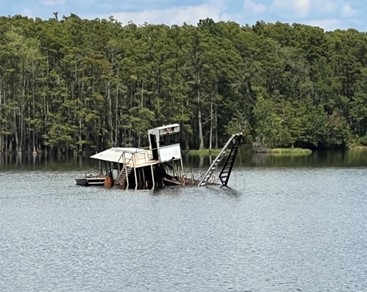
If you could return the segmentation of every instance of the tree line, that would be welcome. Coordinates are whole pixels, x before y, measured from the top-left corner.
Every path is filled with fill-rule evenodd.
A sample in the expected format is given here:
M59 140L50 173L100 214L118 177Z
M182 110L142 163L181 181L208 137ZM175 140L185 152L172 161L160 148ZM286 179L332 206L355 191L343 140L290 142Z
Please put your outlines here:
M215 22L211 19L200 20L196 26L186 24L179 26L122 24L112 18L87 20L72 14L59 20L56 13L54 18L46 20L16 16L0 18L0 152L46 151L50 152L95 151L114 146L147 146L147 129L176 122L181 126L181 144L186 149L219 148L232 133L242 131L248 143L255 142L266 147L284 147L301 146L313 148L347 147L351 144L367 144L367 34L353 29L327 32L318 27L296 24L258 22L252 26L242 26L234 22Z

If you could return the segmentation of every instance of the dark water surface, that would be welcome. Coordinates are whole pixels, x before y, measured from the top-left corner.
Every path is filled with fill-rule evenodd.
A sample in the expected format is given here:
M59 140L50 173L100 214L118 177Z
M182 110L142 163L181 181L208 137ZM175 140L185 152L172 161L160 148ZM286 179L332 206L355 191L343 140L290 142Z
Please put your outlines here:
M55 163L25 164L3 163L0 172L0 291L367 291L367 163L361 158L358 163L345 165L341 162L313 163L292 166L286 159L279 164L260 163L261 167L237 164L229 183L231 188L206 187L168 188L158 191L127 191L75 186L74 179L90 168L75 160L60 164Z

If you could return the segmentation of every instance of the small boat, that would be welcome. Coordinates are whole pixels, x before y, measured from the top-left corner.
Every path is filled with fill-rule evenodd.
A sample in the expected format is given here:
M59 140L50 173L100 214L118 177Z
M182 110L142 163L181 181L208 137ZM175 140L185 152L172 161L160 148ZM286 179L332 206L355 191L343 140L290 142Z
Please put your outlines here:
M86 173L84 177L85 178L79 178L75 179L77 185L86 186L91 186L89 185L98 186L103 186L105 182L106 176L102 174L98 174Z

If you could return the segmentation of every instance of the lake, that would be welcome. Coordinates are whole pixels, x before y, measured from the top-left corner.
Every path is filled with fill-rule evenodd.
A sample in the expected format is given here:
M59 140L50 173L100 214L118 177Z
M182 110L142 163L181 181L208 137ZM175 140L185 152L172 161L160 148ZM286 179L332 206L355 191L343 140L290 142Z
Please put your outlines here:
M173 187L155 191L127 191L94 187L78 187L73 180L95 166L91 161L80 159L70 159L63 162L45 161L40 158L2 159L0 165L0 291L367 291L367 165L366 154L319 153L306 158L261 156L255 157L241 157L234 169L229 184L230 188L208 187ZM204 172L209 160L190 157L185 162L192 174Z

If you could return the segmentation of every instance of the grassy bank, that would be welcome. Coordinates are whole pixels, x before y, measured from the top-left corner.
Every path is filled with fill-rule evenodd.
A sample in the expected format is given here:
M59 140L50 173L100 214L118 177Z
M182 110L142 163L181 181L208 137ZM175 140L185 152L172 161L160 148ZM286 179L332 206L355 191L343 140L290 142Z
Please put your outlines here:
M271 149L263 149L265 150L260 152L267 153L273 155L308 155L312 153L312 150L303 148L275 148ZM212 150L206 149L202 149L200 150L194 149L186 151L184 151L188 154L194 156L207 156L209 155L216 156L220 153L221 149L210 149ZM367 146L366 149L367 151Z
M353 151L367 151L367 146L361 145L349 145L348 148L348 150Z
M207 149L195 150L197 149L194 149L186 151L187 154L195 156L202 156L211 155L215 156L219 154L221 150L222 149L210 149L212 150Z
M308 155L312 154L312 150L303 148L272 148L274 149L269 149L268 153L272 155Z

